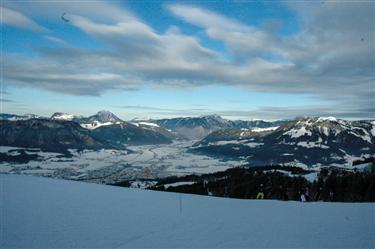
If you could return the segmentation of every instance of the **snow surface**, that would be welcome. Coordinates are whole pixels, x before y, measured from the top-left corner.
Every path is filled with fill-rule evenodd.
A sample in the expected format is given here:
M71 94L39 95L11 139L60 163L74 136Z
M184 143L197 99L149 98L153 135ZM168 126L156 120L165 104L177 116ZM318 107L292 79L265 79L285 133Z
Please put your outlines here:
M174 175L201 174L210 173L227 170L228 168L242 165L246 163L245 159L223 161L222 159L186 152L195 141L183 141L170 144L160 145L128 146L135 153L127 153L126 151L105 149L96 151L90 150L86 150L79 152L76 150L69 150L73 157L66 157L62 154L54 153L25 151L26 153L33 154L37 154L41 159L28 162L27 164L11 162L4 162L0 163L0 172L6 173L25 174L29 174L59 178L70 179L101 183L112 183L127 180L132 180L140 178L148 178L165 177ZM0 146L0 152L9 154L11 150L20 148Z
M280 127L278 126L274 127L263 128L259 128L255 127L257 128L252 128L251 131L254 132L260 132L269 131L273 131L277 129L278 128Z
M265 144L263 143L252 142L252 140L251 139L247 139L245 140L224 140L212 142L209 142L208 145L242 145L247 146L251 148L259 147Z
M88 129L92 129L91 130L98 128L102 126L106 126L116 124L120 124L122 123L118 121L116 122L111 121L107 122L103 122L95 121L91 123L81 124L80 123L81 127Z
M139 124L148 126L159 127L159 125L155 124L156 123L146 122L139 122Z
M324 121L333 121L333 122L337 121L337 118L330 116L328 117L319 117L317 120L317 122Z
M324 145L319 142L308 142L302 141L304 142L299 142L298 141L297 146L299 146L307 148L314 148L316 147L324 149L329 149L329 146Z
M364 163L353 166L353 170L357 170L361 172L367 171L371 171L372 165L371 161L370 163Z
M305 135L310 136L312 135L312 132L306 129L307 128L303 126L298 129L292 129L284 133L284 135L288 135L292 137L290 138L298 138Z
M250 147L251 148L259 147L260 146L264 145L264 143L249 142L243 144L246 145Z
M70 121L74 119L75 117L74 115L65 113L61 113L61 114L54 115L51 119L58 120L63 120Z
M183 182L178 182L167 184L164 185L165 188L174 187L182 186L187 185L192 185L196 183L197 182L190 181L187 181Z
M327 137L329 136L329 131L328 127L322 126L324 127L319 127L323 130L323 134Z
M372 136L374 136L375 138L375 121L373 121L371 122L372 126L371 132Z
M222 145L233 144L237 144L242 143L238 140L224 140L220 141L210 142L209 145Z
M8 175L0 175L2 190L0 211L2 215L0 220L1 248L160 248L375 248L375 203L307 203L264 200L242 200L140 190L26 176Z
M303 176L304 178L310 182L314 182L314 181L318 180L318 174L320 173L316 172L314 172L304 175Z
M312 172L307 174L301 174L303 175L297 174L293 174L293 173L289 171L283 170L277 169L279 170L271 169L269 170L264 170L267 171L274 172L278 172L286 175L290 177L303 177L310 182L314 182L314 181L318 180L319 171Z

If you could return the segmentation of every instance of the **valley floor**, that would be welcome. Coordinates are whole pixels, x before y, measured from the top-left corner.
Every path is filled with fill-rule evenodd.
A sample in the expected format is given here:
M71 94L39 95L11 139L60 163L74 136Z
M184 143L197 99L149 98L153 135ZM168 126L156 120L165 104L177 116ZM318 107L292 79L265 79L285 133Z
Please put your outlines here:
M270 201L241 200L133 189L27 176L0 175L1 190L0 221L0 248L17 248L21 247L38 248L159 248L368 248L375 248L375 203L310 203Z
M127 147L134 152L130 153L120 150L107 150L103 149L98 151L86 150L79 152L75 150L70 150L71 156L55 153L41 152L37 149L27 149L21 148L0 146L0 153L6 156L15 158L26 152L26 157L35 155L39 158L24 162L10 161L0 163L0 173L24 174L76 180L100 183L113 183L125 180L140 179L153 179L158 177L177 176L197 173L198 174L209 173L226 170L228 168L246 164L245 160L237 160L225 161L207 156L190 153L188 151L194 141L183 141L170 144L137 146L131 146Z

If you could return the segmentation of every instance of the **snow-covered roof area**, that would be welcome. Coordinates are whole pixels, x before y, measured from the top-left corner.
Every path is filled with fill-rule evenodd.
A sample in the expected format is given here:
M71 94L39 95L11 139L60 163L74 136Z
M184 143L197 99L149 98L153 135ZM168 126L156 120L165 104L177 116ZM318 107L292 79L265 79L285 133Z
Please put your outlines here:
M1 243L3 248L161 248L374 248L374 203L304 203L292 201L254 200L243 200L142 190L36 177L11 175L0 175L0 180L3 185L0 209L2 215L1 226L3 236Z

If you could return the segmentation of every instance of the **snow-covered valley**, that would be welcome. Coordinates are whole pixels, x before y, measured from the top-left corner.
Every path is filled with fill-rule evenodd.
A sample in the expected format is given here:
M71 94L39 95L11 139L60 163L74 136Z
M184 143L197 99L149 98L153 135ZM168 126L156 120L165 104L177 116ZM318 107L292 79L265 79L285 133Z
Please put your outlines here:
M0 174L1 190L0 220L1 237L0 244L1 248L151 248L329 248L375 248L375 203L303 203L291 201L287 202L266 200L242 200L141 190L27 176L8 175Z
M369 160L374 157L374 120L350 121L333 118L309 117L280 122L260 122L230 121L215 115L200 117L126 122L109 111L100 111L96 114L88 117L84 117L61 113L55 113L49 118L32 118L3 114L1 139L0 154L0 173L26 174L109 184L113 184L126 181L139 181L151 183L159 178L196 174L212 173L226 170L233 167L246 165L253 166L281 165L298 167L318 172L323 167L344 167L352 171L354 163L363 160ZM187 132L191 135L206 134L210 134L200 140L186 140Z
M79 152L76 150L70 150L71 156L67 156L59 153L50 153L30 150L26 150L26 154L35 154L39 157L26 163L8 162L4 162L0 164L0 172L4 173L25 174L86 181L90 182L105 183L112 183L125 180L140 179L153 179L159 177L176 176L196 173L197 174L208 173L227 170L228 168L245 164L245 161L239 160L224 161L204 155L200 155L187 152L193 142L189 141L179 142L181 141L170 144L160 145L128 146L133 153L129 153L128 151L104 149L96 151L92 150L86 150ZM22 148L7 147L1 146L0 152L15 156L19 154Z

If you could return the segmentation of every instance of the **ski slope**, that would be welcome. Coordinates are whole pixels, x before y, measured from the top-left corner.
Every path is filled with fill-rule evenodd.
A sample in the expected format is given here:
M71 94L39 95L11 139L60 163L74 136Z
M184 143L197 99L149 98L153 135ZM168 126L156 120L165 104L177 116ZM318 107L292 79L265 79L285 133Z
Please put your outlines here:
M131 189L78 182L43 178L30 176L0 175L1 191L0 220L1 238L0 248L17 248L21 247L36 248L168 248L303 248L375 248L375 219L375 203L303 203L295 202L240 200Z

